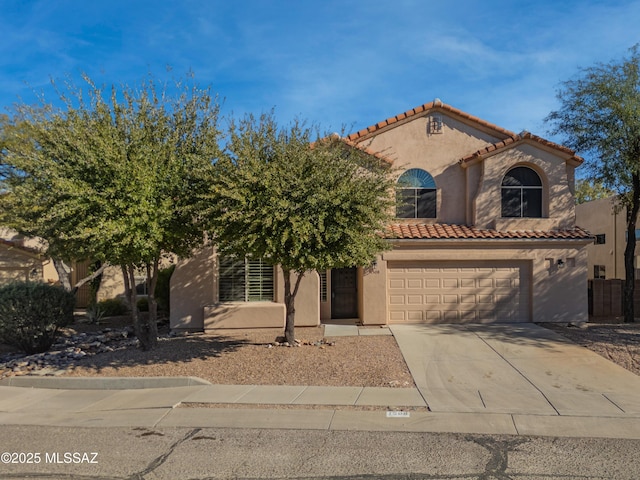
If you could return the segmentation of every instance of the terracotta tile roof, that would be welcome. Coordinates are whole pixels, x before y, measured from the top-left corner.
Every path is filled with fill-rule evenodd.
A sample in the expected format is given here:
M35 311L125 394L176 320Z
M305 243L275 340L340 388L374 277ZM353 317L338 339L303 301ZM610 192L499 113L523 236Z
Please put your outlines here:
M336 133L329 136L322 138L319 140L311 143L311 148L314 148L318 142L333 141L338 141L343 143L349 147L357 149L382 161L391 165L393 164L393 160L379 152L377 152L363 145L357 143L348 139L348 137L341 137Z
M439 110L452 113L459 117L473 122L488 128L508 137L516 135L515 133L450 106L437 99L433 101L414 108L354 133L347 136L347 139L356 142L362 138L381 129L398 122L414 116L424 114L431 110Z
M425 224L421 223L407 224L390 224L384 236L389 239L581 239L586 240L592 238L591 234L579 227L569 230L543 231L527 231L523 230L513 231L500 231L488 229L480 229L464 225L436 224Z
M535 142L553 149L561 151L571 156L570 159L575 161L578 163L582 163L583 159L575 154L575 152L567 147L552 142L526 131L519 134L513 134L509 137L505 139L490 145L471 154L461 159L459 162L463 166L477 159L481 159L486 155L496 152L506 147L525 140L529 140Z

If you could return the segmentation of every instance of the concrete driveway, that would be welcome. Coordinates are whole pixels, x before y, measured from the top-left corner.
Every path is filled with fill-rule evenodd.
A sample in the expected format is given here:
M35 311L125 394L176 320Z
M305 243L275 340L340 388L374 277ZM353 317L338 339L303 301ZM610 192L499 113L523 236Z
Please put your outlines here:
M524 414L550 416L640 417L640 377L549 330L534 324L497 324L493 325L392 325L391 329L398 343L419 390L433 412L470 412Z

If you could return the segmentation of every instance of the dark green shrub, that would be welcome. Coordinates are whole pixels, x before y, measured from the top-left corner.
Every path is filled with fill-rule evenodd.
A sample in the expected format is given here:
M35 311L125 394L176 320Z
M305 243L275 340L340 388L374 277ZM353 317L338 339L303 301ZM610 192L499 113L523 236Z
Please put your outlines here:
M99 301L97 305L98 309L102 312L102 316L105 317L118 316L125 315L129 312L126 305L121 299L116 298Z
M138 311L143 312L148 312L149 310L149 305L148 298L144 297L137 299L137 305Z
M171 265L170 267L163 269L158 272L158 277L154 293L159 309L167 313L170 311L170 279L175 269L175 265Z
M61 288L39 282L14 282L0 287L0 338L3 342L17 347L29 354L44 352L54 343L59 328L68 325L74 321L73 312L75 304L75 296Z

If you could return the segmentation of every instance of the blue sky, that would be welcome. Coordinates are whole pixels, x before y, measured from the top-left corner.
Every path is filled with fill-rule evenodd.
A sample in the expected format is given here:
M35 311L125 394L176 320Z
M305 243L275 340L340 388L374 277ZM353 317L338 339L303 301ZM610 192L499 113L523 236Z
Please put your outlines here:
M78 77L84 70L99 83L137 83L150 71L159 79L179 77L191 69L200 85L208 85L224 99L223 113L261 112L274 108L281 123L298 116L318 124L327 131L355 131L439 97L446 103L512 131L527 130L546 137L543 118L558 105L555 96L559 83L576 74L578 68L623 57L640 39L640 1L558 0L521 2L502 0L386 0L382 1L228 0L153 0L0 0L0 110L20 99L32 103L35 90L50 93L49 78Z

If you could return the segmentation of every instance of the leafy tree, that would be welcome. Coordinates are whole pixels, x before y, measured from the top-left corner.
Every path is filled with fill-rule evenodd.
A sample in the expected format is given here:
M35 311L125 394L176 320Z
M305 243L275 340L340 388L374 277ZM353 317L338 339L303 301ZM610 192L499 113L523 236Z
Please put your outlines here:
M581 179L576 181L575 194L575 200L577 204L579 204L596 200L613 196L614 192L603 185L601 181L590 179Z
M564 135L567 145L593 159L588 164L594 176L602 181L602 185L617 194L620 207L626 207L627 244L625 250L625 273L624 312L625 322L634 322L633 294L635 285L634 264L636 238L635 233L638 214L640 207L640 52L637 44L630 51L629 56L621 60L582 69L576 78L564 82L557 95L561 105L559 110L551 112L546 120L553 125L552 133Z
M272 114L264 114L259 119L249 116L231 126L226 156L217 163L208 216L213 220L214 240L221 251L266 259L283 270L286 313L285 337L289 343L294 343L295 299L302 278L308 271L370 264L377 253L387 248L387 244L379 234L384 228L393 204L390 192L394 191L387 164L355 147L349 146L336 137L328 137L318 140L314 130L297 121L286 128L279 128Z
M121 266L135 331L143 349L153 348L157 341L157 303L154 296L161 257L166 251L188 256L192 249L202 243L205 226L198 202L209 185L213 161L219 154L218 105L209 92L187 82L176 84L172 95L165 86L160 92L150 78L137 87L112 86L108 96L86 76L87 92L73 86L60 95L65 108L45 104L37 106L19 105L13 117L4 129L7 139L2 161L11 166L12 173L5 183L7 189L1 200L0 221L27 235L38 236L48 241L48 254L54 258L89 259ZM149 296L149 316L141 318L137 311L135 276L140 270L146 273Z

